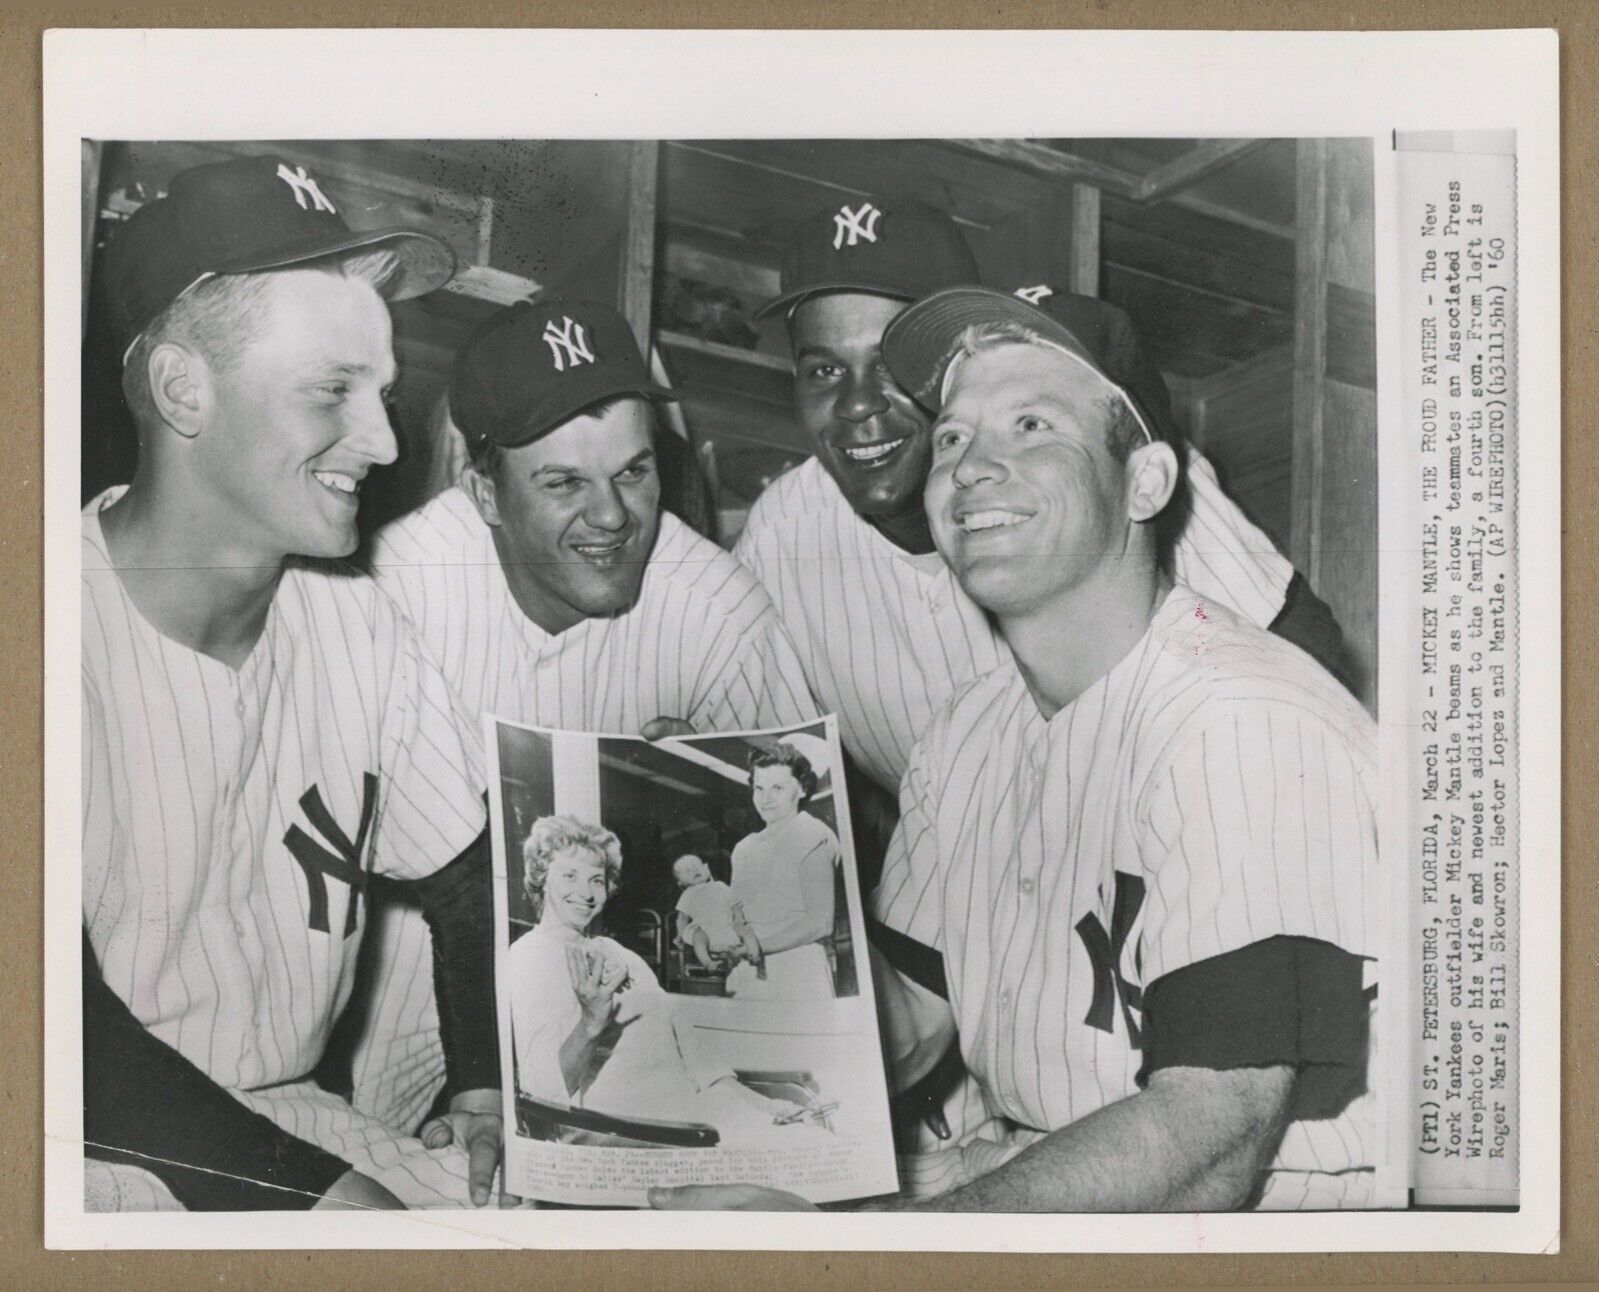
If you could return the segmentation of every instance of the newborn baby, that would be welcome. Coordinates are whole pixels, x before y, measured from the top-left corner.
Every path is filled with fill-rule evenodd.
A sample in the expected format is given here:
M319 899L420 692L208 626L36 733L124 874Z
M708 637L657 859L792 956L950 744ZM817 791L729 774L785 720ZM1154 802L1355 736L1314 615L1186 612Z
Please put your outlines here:
M729 886L713 877L707 864L696 855L684 855L673 863L672 874L682 890L676 905L680 935L693 949L697 961L705 969L715 968L718 958L729 961L747 960L756 966L758 977L765 977L761 948Z

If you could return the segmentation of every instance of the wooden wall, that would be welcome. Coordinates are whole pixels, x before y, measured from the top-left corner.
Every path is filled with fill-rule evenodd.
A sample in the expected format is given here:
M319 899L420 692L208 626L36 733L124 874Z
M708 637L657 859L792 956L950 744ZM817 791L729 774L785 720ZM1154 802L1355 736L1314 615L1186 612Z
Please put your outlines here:
M1213 462L1224 487L1249 517L1267 533L1281 551L1289 551L1291 534L1292 427L1294 398L1294 367L1292 346L1280 346L1186 388L1189 439Z
M1354 662L1356 690L1370 709L1375 707L1377 663L1377 415L1375 385L1374 202L1370 140L1306 140L1299 143L1297 282L1295 327L1290 556L1339 618Z

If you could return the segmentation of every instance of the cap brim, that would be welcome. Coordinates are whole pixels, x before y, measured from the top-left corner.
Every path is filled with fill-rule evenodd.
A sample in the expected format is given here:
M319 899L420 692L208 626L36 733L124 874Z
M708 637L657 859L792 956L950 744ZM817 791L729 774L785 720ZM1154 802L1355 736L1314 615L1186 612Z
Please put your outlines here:
M915 299L916 292L882 285L857 281L841 281L821 284L813 284L785 293L757 309L752 316L756 319L763 319L787 312L800 303L814 296L842 292L847 292L878 296L909 302Z
M459 265L453 249L439 237L416 229L391 228L353 232L335 239L319 238L255 253L251 256L216 266L211 272L218 274L246 273L288 268L295 265L347 253L379 248L392 250L399 256L399 269L384 287L383 296L392 301L410 299L437 290L452 279Z
M967 327L1009 323L1025 327L1072 353L1098 373L1102 370L1077 336L1050 315L1014 295L982 287L955 287L936 292L909 307L889 323L882 340L882 355L897 383L925 405L935 408L941 403L941 387L945 369Z
M571 397L550 401L538 408L523 422L513 438L497 438L493 441L503 448L517 448L537 440L595 405L614 399L632 396L653 400L677 401L682 397L677 392L652 382L600 384L574 392Z

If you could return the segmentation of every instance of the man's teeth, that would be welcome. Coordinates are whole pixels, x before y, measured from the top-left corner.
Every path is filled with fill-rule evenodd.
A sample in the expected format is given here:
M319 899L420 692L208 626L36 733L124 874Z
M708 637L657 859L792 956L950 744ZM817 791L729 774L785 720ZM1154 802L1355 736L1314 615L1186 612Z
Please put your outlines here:
M319 471L313 471L315 478L326 486L340 492L353 495L358 491L359 481L356 477L342 473Z
M906 437L902 437L895 440L875 445L858 448L846 448L842 451L852 460L859 462L871 462L886 456L902 444Z
M962 530L969 533L984 530L1015 526L1028 519L1026 515L1004 510L986 510L967 514L959 518L959 524Z

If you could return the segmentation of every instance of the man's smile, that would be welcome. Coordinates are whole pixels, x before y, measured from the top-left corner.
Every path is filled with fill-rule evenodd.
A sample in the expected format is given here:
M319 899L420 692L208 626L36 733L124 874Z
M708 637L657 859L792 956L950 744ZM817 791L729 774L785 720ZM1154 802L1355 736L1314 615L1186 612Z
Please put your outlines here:
M856 464L870 468L880 465L892 454L909 440L910 436L902 436L895 439L864 446L849 446L841 448L842 454Z
M571 543L571 549L588 561L598 564L611 564L625 550L629 547L631 540L630 536L625 538L597 541L575 542Z
M991 507L957 512L955 522L963 533L969 534L1000 529L1008 529L1024 524L1032 518L1032 512L1014 510L1008 508Z
M331 491L352 499L359 493L362 477L351 473L312 469L312 474L318 482Z

